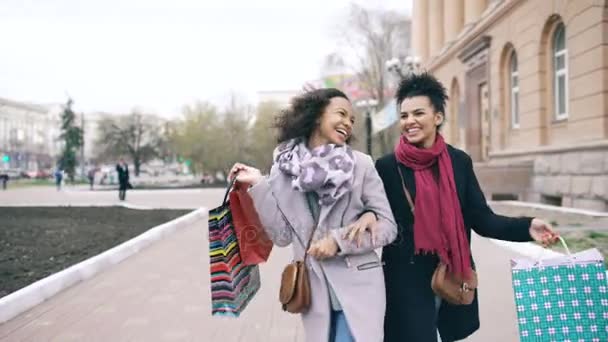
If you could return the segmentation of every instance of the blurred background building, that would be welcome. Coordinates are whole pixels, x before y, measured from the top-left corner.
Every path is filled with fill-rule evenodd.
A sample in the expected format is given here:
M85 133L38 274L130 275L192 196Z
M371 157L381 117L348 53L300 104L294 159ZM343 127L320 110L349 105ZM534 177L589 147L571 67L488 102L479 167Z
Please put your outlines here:
M49 169L54 166L55 158L60 153L61 145L58 139L60 132L60 116L62 109L61 104L52 104L46 105L21 102L0 98L0 169L12 169L25 172L29 171L33 172L44 169Z
M300 90L271 90L267 91L257 91L257 104L268 102L272 102L276 103L282 107L287 107L293 97L299 94Z
M604 211L608 209L608 1L586 0L413 0L412 35L413 52L421 58L423 67L433 73L445 84L450 96L444 133L449 142L464 149L472 156L481 183L490 198L499 199L511 198Z
M47 177L55 166L63 148L61 137L61 116L64 109L64 104L39 104L0 98L0 170L10 170L10 174L14 177L21 177L28 176L32 178L39 176ZM84 147L78 154L80 160L84 159L84 165L89 163L97 157L96 144L99 132L98 127L99 121L105 117L117 115L99 112L90 113L76 113L76 124L80 126L84 125Z

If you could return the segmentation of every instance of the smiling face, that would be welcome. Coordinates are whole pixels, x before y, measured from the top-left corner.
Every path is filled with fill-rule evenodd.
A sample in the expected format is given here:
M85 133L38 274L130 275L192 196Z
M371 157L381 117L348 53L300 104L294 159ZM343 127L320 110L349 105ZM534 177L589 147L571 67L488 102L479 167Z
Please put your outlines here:
M352 106L349 100L341 97L333 97L330 101L325 110L320 117L318 125L312 134L309 141L309 147L314 148L321 145L328 144L345 145L352 134L352 130L355 120Z
M406 97L401 104L400 109L400 126L402 134L411 144L423 148L429 148L433 146L437 135L438 127L444 121L444 114L435 110L427 96Z

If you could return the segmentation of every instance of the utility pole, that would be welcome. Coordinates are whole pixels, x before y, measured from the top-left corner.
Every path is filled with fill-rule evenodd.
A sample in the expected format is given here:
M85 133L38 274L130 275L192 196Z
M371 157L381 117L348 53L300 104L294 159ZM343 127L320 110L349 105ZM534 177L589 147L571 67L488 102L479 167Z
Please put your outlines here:
M84 139L85 135L85 125L84 112L81 112L81 163L81 174L83 178L86 178L85 171L85 166L84 147L85 143Z

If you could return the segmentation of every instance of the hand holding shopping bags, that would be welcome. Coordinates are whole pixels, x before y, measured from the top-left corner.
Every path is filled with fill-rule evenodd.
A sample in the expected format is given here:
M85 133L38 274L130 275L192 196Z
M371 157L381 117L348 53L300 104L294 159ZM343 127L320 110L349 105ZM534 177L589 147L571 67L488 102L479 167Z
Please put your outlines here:
M543 260L534 260L522 259L512 260L512 278L521 342L534 341L608 341L608 282L603 257L597 249L591 249L574 254L570 253L564 241L560 236L561 241L569 255Z
M209 211L209 238L210 274L212 305L212 315L238 317L243 311L260 288L260 274L258 265L246 265L243 261L242 254L237 239L237 235L234 225L230 206L227 201L229 192L234 184L234 179L227 189L222 205Z

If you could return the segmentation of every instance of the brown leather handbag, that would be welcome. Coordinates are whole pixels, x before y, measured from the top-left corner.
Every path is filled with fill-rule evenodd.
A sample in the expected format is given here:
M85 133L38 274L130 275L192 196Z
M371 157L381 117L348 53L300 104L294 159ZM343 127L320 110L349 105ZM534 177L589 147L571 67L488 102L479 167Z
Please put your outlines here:
M283 310L292 313L303 313L307 311L310 305L311 295L309 279L305 261L296 261L287 265L284 269L282 274L279 298Z
M292 313L305 313L310 306L311 296L310 282L306 265L307 254L306 253L309 249L316 229L318 225L318 221L315 217L315 225L312 230L311 235L306 245L304 257L302 261L293 261L284 268L281 279L279 298L283 310ZM286 223L291 229L298 240L302 242L299 236L283 214Z
M431 282L431 287L436 295L437 295L449 303L455 305L469 305L473 302L475 295L475 291L478 285L477 275L474 270L471 270L470 275L466 280L452 273L448 272L447 267L444 263L440 262L437 267L433 275Z
M474 300L476 288L478 287L478 279L475 270L470 269L470 276L464 279L448 271L446 264L440 261L433 274L431 282L431 287L435 294L447 302L453 305L470 305ZM404 178L400 169L397 167L401 180L403 190L411 209L412 214L414 214L414 204L411 196L405 185Z

